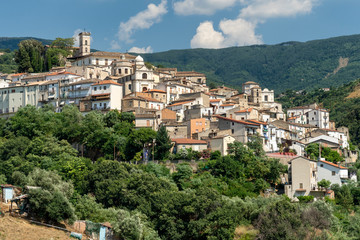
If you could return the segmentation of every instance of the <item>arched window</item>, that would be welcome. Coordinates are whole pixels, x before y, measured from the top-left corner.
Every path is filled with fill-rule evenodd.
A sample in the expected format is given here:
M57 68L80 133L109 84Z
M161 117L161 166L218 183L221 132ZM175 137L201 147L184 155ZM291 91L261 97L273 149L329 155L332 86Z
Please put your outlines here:
M86 47L85 50L86 54L88 51L88 49Z
M85 45L88 45L88 43L86 39L85 41Z
M147 74L145 73L142 74L142 79L147 79Z
M147 87L143 87L142 91L143 89L143 92L145 92L147 91Z

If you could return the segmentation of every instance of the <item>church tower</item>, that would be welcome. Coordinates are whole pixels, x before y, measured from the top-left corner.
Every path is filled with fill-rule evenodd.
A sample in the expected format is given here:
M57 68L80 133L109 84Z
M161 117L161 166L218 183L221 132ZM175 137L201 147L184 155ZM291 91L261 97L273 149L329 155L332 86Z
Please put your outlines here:
M83 32L79 33L79 56L84 56L90 54L90 39L91 33L89 32Z

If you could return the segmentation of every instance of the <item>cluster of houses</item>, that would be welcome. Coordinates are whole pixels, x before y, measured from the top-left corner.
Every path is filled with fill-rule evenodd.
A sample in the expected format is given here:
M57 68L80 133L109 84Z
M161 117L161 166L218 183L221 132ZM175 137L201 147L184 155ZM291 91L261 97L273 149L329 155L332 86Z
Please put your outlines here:
M207 88L205 75L194 71L183 72L173 68L157 68L144 62L142 56L134 56L127 53L103 52L90 52L90 32L79 33L80 44L78 52L74 57L70 57L64 67L53 68L51 72L41 73L24 73L0 75L0 117L9 117L16 113L18 109L28 104L40 107L51 103L59 113L65 105L74 104L85 114L93 109L104 112L111 110L135 113L135 128L151 128L155 130L162 125L166 127L174 144L172 151L176 153L182 149L190 148L197 151L208 149L220 151L222 155L228 155L228 144L238 141L248 143L254 135L260 136L263 142L264 150L271 156L279 158L289 165L289 176L284 177L284 181L287 185L286 191L291 198L298 194L308 194L313 189L317 189L317 182L323 178L325 169L335 169L335 175L331 175L329 179L339 176L334 183L342 183L351 178L349 173L345 174L345 167L324 161L314 162L306 158L305 147L312 143L318 143L339 152L345 159L346 163L356 162L358 156L356 151L351 151L349 147L349 130L345 127L335 128L335 124L329 118L329 111L316 104L288 109L286 115L283 111L282 105L274 101L274 91L266 88L262 89L256 82L248 81L243 84L241 93L237 90L223 86L213 89ZM296 171L307 171L306 180L298 183ZM303 179L306 174L300 174Z

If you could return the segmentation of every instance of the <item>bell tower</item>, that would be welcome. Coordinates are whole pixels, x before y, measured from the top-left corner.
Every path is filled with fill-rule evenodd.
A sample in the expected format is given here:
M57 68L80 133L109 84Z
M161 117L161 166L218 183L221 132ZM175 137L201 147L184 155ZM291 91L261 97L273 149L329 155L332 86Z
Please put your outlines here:
M79 33L79 56L84 56L90 54L90 39L91 33L89 32L83 32Z

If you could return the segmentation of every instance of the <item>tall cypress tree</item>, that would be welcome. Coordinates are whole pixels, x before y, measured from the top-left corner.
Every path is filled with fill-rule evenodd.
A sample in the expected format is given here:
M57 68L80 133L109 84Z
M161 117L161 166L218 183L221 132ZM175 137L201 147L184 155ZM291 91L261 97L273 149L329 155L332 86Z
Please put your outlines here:
M157 133L156 138L155 155L155 159L158 160L162 160L167 158L170 152L169 152L172 146L171 141L171 140L165 127L166 126L161 126Z

